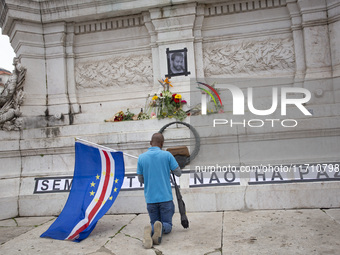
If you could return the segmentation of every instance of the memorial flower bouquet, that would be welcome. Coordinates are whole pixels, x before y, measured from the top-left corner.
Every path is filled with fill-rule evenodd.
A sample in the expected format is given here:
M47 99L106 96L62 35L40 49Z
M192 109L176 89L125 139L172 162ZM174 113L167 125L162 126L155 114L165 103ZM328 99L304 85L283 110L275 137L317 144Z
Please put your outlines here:
M106 122L115 122L122 121L133 120L135 115L136 114L131 113L128 108L127 111L125 113L122 111L117 112L113 117L107 120L104 121Z
M149 104L149 108L152 110L151 117L155 116L159 119L168 118L173 118L177 119L181 121L185 119L187 116L186 112L182 108L183 104L188 103L182 99L182 95L177 93L173 93L170 91L170 87L173 87L171 83L167 77L165 80L159 80L159 82L163 88L163 91L159 95L156 93L151 97L151 101Z
M158 118L158 119L169 118L174 118L180 121L184 120L188 115L182 108L187 102L183 99L181 94L171 92L169 87L173 87L171 83L167 77L165 80L159 80L159 82L163 88L162 92L158 94L156 93L147 97L146 104L143 112L143 107L139 114L135 114L129 111L129 109L125 112L121 111L117 112L114 116L109 119L105 120L105 122L115 122L131 120L142 120Z

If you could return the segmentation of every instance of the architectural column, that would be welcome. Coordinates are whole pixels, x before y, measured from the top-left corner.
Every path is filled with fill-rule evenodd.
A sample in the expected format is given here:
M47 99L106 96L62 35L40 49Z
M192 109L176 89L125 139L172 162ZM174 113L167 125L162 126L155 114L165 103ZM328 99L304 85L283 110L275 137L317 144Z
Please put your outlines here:
M157 34L155 30L155 28L152 22L151 21L150 14L149 12L145 12L144 11L143 16L144 23L149 33L150 37L150 45L152 54L153 72L154 83L154 87L159 86L158 80L161 78L160 68L159 61L159 56L157 40Z
M334 99L336 103L340 103L340 43L339 45L340 39L340 1L336 0L327 0L327 9L328 17L329 31L330 45L332 61L332 67L334 95Z
M68 98L70 106L69 113L71 115L75 113L79 113L81 109L80 110L80 106L78 103L76 90L75 75L75 65L74 42L74 23L68 23L66 26L66 39L65 48L66 52L67 84L67 90ZM73 116L70 116L70 123L74 122L73 121Z
M17 56L20 60L22 65L27 68L27 72L25 76L24 88L25 98L21 107L22 116L24 117L25 127L30 128L28 127L46 126L47 104L47 83L45 59L45 51L43 30L43 26L38 23L33 23L26 21L14 21L8 33L10 37L11 44Z
M287 7L289 11L292 25L291 26L293 37L294 42L295 58L296 69L295 72L295 82L298 82L303 80L305 76L306 69L305 58L305 54L303 36L302 28L301 23L302 23L302 19L296 0L287 0Z
M339 45L340 39L340 2L337 0L327 0L327 9L329 28L329 34L331 50L332 61L333 73L333 77L339 77L340 75L340 43Z
M66 45L66 26L65 22L60 22L58 23L44 24L44 40L46 52L46 77L47 95L48 113L56 119L62 119L64 114L64 116L69 114L69 100L67 94L67 82Z
M28 69L24 85L25 99L21 108L25 128L50 126L70 123L67 117L72 112L79 112L79 109L72 109L70 106L72 103L76 105L74 79L73 41L72 32L69 26L67 31L65 21L44 23L41 14L41 5L37 2L32 2L24 1L22 2L14 2L10 5L6 3L2 8L7 11L2 12L1 23L4 34L9 35L12 46L22 65ZM68 53L71 58L71 62L67 63L66 57ZM68 32L71 32L71 38L67 39ZM72 43L66 45L66 41Z
M298 4L302 15L302 23L304 39L306 62L306 79L323 78L327 78L332 76L330 48L328 28L327 21L327 15L326 4L325 0L298 0Z
M304 87L312 93L312 98L308 104L329 104L334 103L334 91L332 77L332 70L331 55L329 35L326 2L325 0L298 0L298 4L302 17L302 23L304 39L304 43L306 62L306 74L304 83Z
M159 75L161 76L156 78L164 78L167 73L168 75L166 49L173 50L177 50L187 48L187 62L188 70L191 74L187 76L172 77L173 80L179 82L176 84L189 84L190 77L196 77L195 55L194 48L194 42L193 29L196 17L196 3L190 3L190 4L170 6L172 7L155 8L150 10L150 19L154 27L156 35L156 43L158 47L158 57Z
M203 53L203 48L202 44L203 40L202 33L202 26L204 18L204 5L198 5L197 8L196 17L194 27L194 40L195 54L196 74L197 78L204 78L204 72Z

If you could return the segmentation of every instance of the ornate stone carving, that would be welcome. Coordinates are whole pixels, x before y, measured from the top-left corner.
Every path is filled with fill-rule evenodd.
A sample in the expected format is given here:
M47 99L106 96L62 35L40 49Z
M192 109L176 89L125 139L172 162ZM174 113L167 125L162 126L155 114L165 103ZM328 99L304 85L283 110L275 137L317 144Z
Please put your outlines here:
M244 41L237 43L230 43L214 47L208 46L203 50L204 60L204 68L205 76L208 77L219 75L235 76L241 74L258 74L294 70L295 68L295 62L294 47L292 38L288 38L284 39L270 39L259 41Z
M205 9L205 15L207 16L211 16L224 14L228 14L244 12L252 11L262 9L276 8L279 7L286 6L286 0L251 0L249 1L229 1L229 3L224 2L215 4L207 5Z
M103 60L90 62L80 62L76 64L76 85L78 89L85 88L103 88L119 86L120 87L125 87L131 85L147 86L151 85L153 81L153 77L151 55L138 55L126 57L121 56Z
M18 58L14 58L13 64L15 68L14 67L13 73L10 77L6 83L4 88L0 94L0 129L9 131L12 130L20 130L22 122L20 118L17 118L21 115L20 108L21 103L22 105L24 95L23 90L23 85L25 78L26 68L21 65Z
M133 27L140 26L144 25L143 16L140 14L136 15L122 17L106 20L102 20L96 21L77 24L75 26L75 34L82 34L96 32L100 31L104 31L120 29L129 27Z

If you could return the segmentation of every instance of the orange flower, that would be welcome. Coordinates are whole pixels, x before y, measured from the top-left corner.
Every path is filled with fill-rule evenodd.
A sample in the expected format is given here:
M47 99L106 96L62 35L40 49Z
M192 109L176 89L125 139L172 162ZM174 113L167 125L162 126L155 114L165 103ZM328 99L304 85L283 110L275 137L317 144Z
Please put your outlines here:
M168 78L168 76L164 81L165 83L171 85L169 86L173 87L171 83Z

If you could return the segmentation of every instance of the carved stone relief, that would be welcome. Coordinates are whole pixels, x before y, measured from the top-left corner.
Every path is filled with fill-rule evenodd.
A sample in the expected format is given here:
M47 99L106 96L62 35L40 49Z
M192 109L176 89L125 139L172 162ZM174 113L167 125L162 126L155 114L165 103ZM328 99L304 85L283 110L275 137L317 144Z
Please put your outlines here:
M286 0L250 0L246 1L228 1L230 2L224 1L225 2L215 4L207 5L205 9L205 15L207 16L211 16L224 14L228 14L244 12L252 11L262 9L266 9L279 7L286 6Z
M153 80L152 64L151 55L141 55L137 56L133 56L123 57L124 56L115 57L103 60L99 60L90 62L80 62L76 64L76 85L78 89L100 88L117 87L125 87L130 85L149 86L152 84Z
M9 78L0 94L0 130L4 130L8 131L13 130L18 130L21 128L22 122L19 117L21 114L20 109L20 105L22 104L24 96L23 89L23 85L25 78L26 68L21 65L18 58L14 58L14 62L13 64L15 68L12 75Z
M269 39L258 41L245 40L232 43L218 44L209 45L203 49L204 67L205 76L208 77L222 75L235 76L241 74L247 74L251 75L256 74L270 73L284 71L293 71L295 68L295 58L293 40L292 38L287 38L283 39Z

